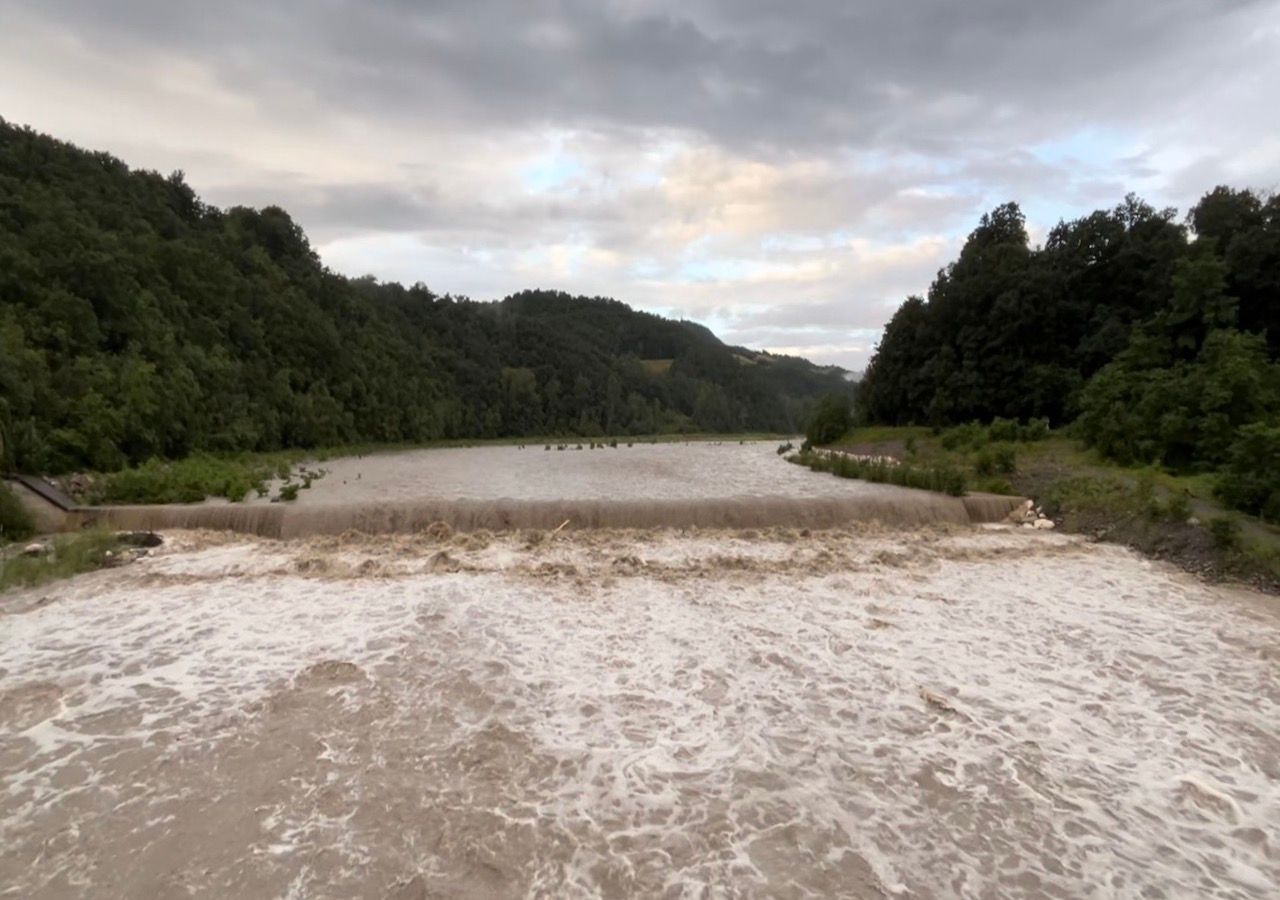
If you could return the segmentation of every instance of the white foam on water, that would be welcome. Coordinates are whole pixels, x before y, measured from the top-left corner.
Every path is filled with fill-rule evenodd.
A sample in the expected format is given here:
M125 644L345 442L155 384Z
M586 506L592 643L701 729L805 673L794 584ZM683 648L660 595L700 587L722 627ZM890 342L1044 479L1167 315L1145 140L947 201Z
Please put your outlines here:
M227 797L262 806L243 841L224 850L249 868L214 857L188 872L190 891L362 896L414 873L447 893L496 896L747 895L965 897L1274 897L1280 876L1280 618L1268 597L1211 588L1116 548L1030 532L968 530L953 534L869 533L762 534L641 532L563 537L526 546L519 535L446 545L459 571L439 571L437 547L360 541L322 545L245 541L161 556L45 590L54 602L0 619L0 693L10 698L33 685L56 685L58 701L0 728L0 757L13 775L0 792L0 880L36 897L103 871L84 862L92 847L48 844L82 804L109 793L141 836L175 830ZM265 799L220 769L222 759L251 759L272 741L297 744ZM163 735L176 742L146 765L188 765L195 775L149 795L125 763ZM392 577L351 577L372 559ZM75 767L97 771L68 789ZM331 567L305 575L318 553Z

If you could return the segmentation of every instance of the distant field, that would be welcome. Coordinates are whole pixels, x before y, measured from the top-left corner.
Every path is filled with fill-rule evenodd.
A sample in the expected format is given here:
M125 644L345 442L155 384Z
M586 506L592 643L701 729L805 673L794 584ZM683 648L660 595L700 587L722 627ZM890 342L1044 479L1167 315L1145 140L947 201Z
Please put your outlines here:
M673 359L649 359L641 360L642 365L647 373L654 376L666 374L672 366Z

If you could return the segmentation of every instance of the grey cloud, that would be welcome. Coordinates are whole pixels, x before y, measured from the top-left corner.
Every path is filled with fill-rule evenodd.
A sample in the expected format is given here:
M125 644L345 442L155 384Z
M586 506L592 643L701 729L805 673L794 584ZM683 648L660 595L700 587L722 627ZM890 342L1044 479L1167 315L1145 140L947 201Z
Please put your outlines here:
M861 360L898 299L925 290L936 266L928 254L863 266L850 246L910 249L917 239L941 240L947 255L988 204L1014 198L1048 219L1114 203L1129 189L1182 208L1217 181L1268 188L1280 181L1274 87L1280 77L1280 0L1082 0L1053 3L1036 0L809 0L799 4L768 0L324 0L228 0L215 4L178 0L0 0L0 99L57 123L59 135L118 152L133 163L202 173L191 183L214 203L285 206L321 246L341 247L346 265L483 297L538 281L648 305L716 315L738 342L813 348L820 359ZM565 133L590 176L540 193L515 183L519 164ZM710 271L772 267L795 278L680 281L690 262ZM617 260L537 269L552 247L586 248ZM1100 132L1105 145L1049 158L1040 145ZM129 106L137 122L102 114L100 97ZM683 184L679 153L700 154ZM469 167L445 156L475 151L484 158ZM191 90L148 94L173 82Z
M953 3L810 2L800 6L734 0L646 4L641 15L622 5L594 2L439 2L221 3L158 2L106 4L84 0L48 0L40 13L70 32L123 45L160 43L213 63L230 86L263 97L282 81L347 114L454 121L503 129L549 122L576 127L622 124L691 130L721 141L778 147L866 142L936 154L965 142L998 142L1011 132L1030 135L1068 126L1082 115L1155 118L1166 104L1153 101L1195 84L1209 59L1220 63L1259 17L1276 15L1276 0L1185 0L1156 4L1101 0L1051 4L1004 0Z
M779 330L821 330L825 333L865 330L878 330L905 297L897 296L877 302L867 302L866 298L856 298L851 296L799 304L777 305L761 312L748 315L735 322L734 331L740 334L757 334Z

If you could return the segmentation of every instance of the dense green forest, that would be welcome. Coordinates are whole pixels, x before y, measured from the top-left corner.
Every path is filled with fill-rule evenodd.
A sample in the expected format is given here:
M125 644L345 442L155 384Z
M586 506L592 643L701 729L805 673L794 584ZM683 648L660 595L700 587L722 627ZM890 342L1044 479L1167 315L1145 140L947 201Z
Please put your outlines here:
M815 397L849 388L844 370L726 345L701 326L638 312L617 301L530 290L490 304L333 273L322 265L300 228L283 209L216 208L203 203L179 174L133 171L110 154L90 152L0 120L0 467L54 472L84 467L106 470L156 457L175 458L197 451L268 450L341 444L553 434L589 435L686 431L794 431Z
M1280 521L1280 208L1280 198L1220 186L1204 196L1181 223L1174 209L1157 210L1131 195L1117 207L1055 226L1042 248L1031 248L1020 208L1008 203L985 215L954 263L939 273L926 298L908 298L891 320L859 390L859 413L867 422L950 426L974 420L1047 418L1056 425L1072 423L1078 435L1109 458L1124 464L1159 464L1176 471L1222 471L1220 494L1236 507Z

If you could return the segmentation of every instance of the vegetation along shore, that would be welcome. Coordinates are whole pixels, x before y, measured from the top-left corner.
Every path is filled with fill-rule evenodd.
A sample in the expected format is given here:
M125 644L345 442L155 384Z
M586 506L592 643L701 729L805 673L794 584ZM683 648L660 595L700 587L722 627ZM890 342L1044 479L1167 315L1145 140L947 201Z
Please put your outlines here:
M967 485L1030 495L1069 528L1118 541L1204 574L1240 578L1274 590L1280 568L1280 237L1280 197L1220 186L1204 195L1182 220L1174 209L1158 210L1131 195L1113 207L1055 226L1042 246L1031 246L1020 208L1006 203L983 217L954 262L939 272L926 297L911 297L894 314L851 404L840 396L824 400L809 427L809 441L869 456L890 456L922 478L959 471Z

